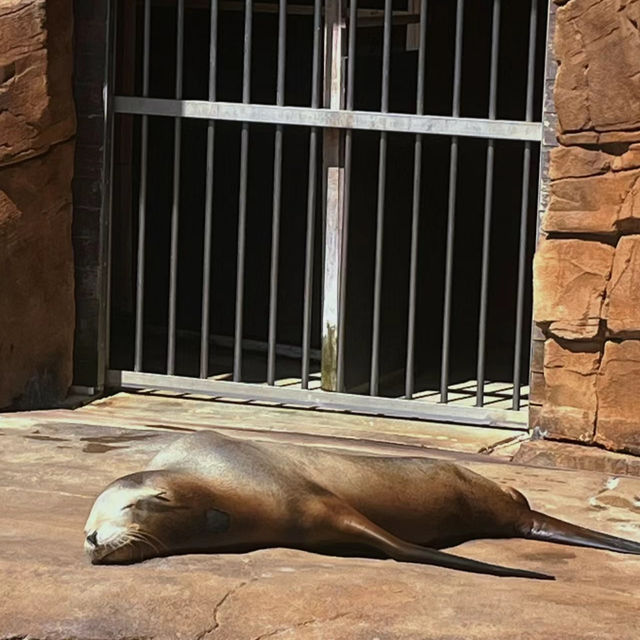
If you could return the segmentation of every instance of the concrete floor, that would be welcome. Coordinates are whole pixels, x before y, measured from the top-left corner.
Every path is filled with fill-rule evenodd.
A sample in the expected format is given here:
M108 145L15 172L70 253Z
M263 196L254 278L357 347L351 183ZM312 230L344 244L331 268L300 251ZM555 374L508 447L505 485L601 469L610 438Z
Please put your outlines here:
M82 554L82 526L94 498L110 480L143 467L155 452L185 430L214 425L241 437L273 439L396 455L425 455L451 458L493 479L513 485L525 493L535 508L589 527L640 540L640 478L622 477L616 480L596 472L553 470L509 464L500 446L492 457L475 453L518 433L314 412L121 394L79 410L0 415L0 577L0 639L111 639L168 638L255 640L266 638L352 640L429 639L638 639L640 598L640 557L522 540L482 541L463 544L454 553L487 561L553 573L558 580L547 582L466 574L439 568L368 559L329 557L292 550L270 549L246 554L172 557L124 567L91 566Z

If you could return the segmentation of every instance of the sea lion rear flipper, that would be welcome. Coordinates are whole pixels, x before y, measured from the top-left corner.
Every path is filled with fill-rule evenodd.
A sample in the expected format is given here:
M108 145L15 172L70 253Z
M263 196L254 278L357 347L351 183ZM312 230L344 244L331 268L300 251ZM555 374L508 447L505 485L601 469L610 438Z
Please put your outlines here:
M371 546L383 552L391 558L400 561L435 565L470 572L500 576L555 580L553 576L536 572L506 567L483 562L461 557L407 542L395 536L372 522L358 512L349 508L346 513L340 514L338 523L341 533L349 535L354 542ZM334 512L333 524L336 525Z
M600 549L623 553L640 555L640 543L630 540L599 532L572 524L536 511L531 511L530 514L532 518L523 531L523 537L525 538Z

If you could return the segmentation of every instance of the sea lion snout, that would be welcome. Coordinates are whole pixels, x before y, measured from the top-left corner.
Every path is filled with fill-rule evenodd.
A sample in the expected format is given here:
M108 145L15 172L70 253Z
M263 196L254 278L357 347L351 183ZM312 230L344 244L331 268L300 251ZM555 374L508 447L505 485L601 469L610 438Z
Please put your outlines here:
M227 522L212 506L207 497L198 495L191 479L183 474L163 471L148 471L123 477L108 486L96 499L86 522L84 533L84 549L93 564L118 563L128 563L166 554L169 549L192 548L195 539L203 533L209 534L225 530ZM185 527L181 524L187 511L194 522L202 521L201 529ZM206 508L217 517L207 516Z

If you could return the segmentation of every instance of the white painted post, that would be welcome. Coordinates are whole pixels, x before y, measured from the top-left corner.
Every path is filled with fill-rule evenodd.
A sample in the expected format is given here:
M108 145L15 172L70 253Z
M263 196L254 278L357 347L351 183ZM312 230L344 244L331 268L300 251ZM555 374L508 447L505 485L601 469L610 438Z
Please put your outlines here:
M323 138L323 167L325 186L325 215L322 332L322 344L321 385L323 390L337 391L337 339L340 275L340 271L343 267L342 262L343 209L344 201L344 164L343 131L336 129L326 129ZM340 109L344 107L345 78L343 71L343 58L346 37L345 8L342 0L327 0L325 7L325 48L324 99L325 107Z

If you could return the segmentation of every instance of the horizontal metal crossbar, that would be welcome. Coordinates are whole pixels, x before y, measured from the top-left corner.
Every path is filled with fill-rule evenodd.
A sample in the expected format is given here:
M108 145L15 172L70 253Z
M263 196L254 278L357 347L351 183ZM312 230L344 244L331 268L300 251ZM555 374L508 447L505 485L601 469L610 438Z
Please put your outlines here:
M453 422L471 425L507 428L521 430L527 426L527 411L513 411L474 407L460 407L430 403L418 400L378 397L314 390L296 389L258 384L212 380L171 375L115 370L108 370L107 385L111 388L168 390L216 397L244 399L250 401L278 403L312 408L351 411L358 413L380 415L391 417L412 418L444 422Z
M541 141L542 124L537 122L514 121L427 115L320 109L305 107L284 106L153 98L116 96L114 100L114 112L125 114L194 118L200 119L346 129L352 129L435 135L440 135L528 141Z

